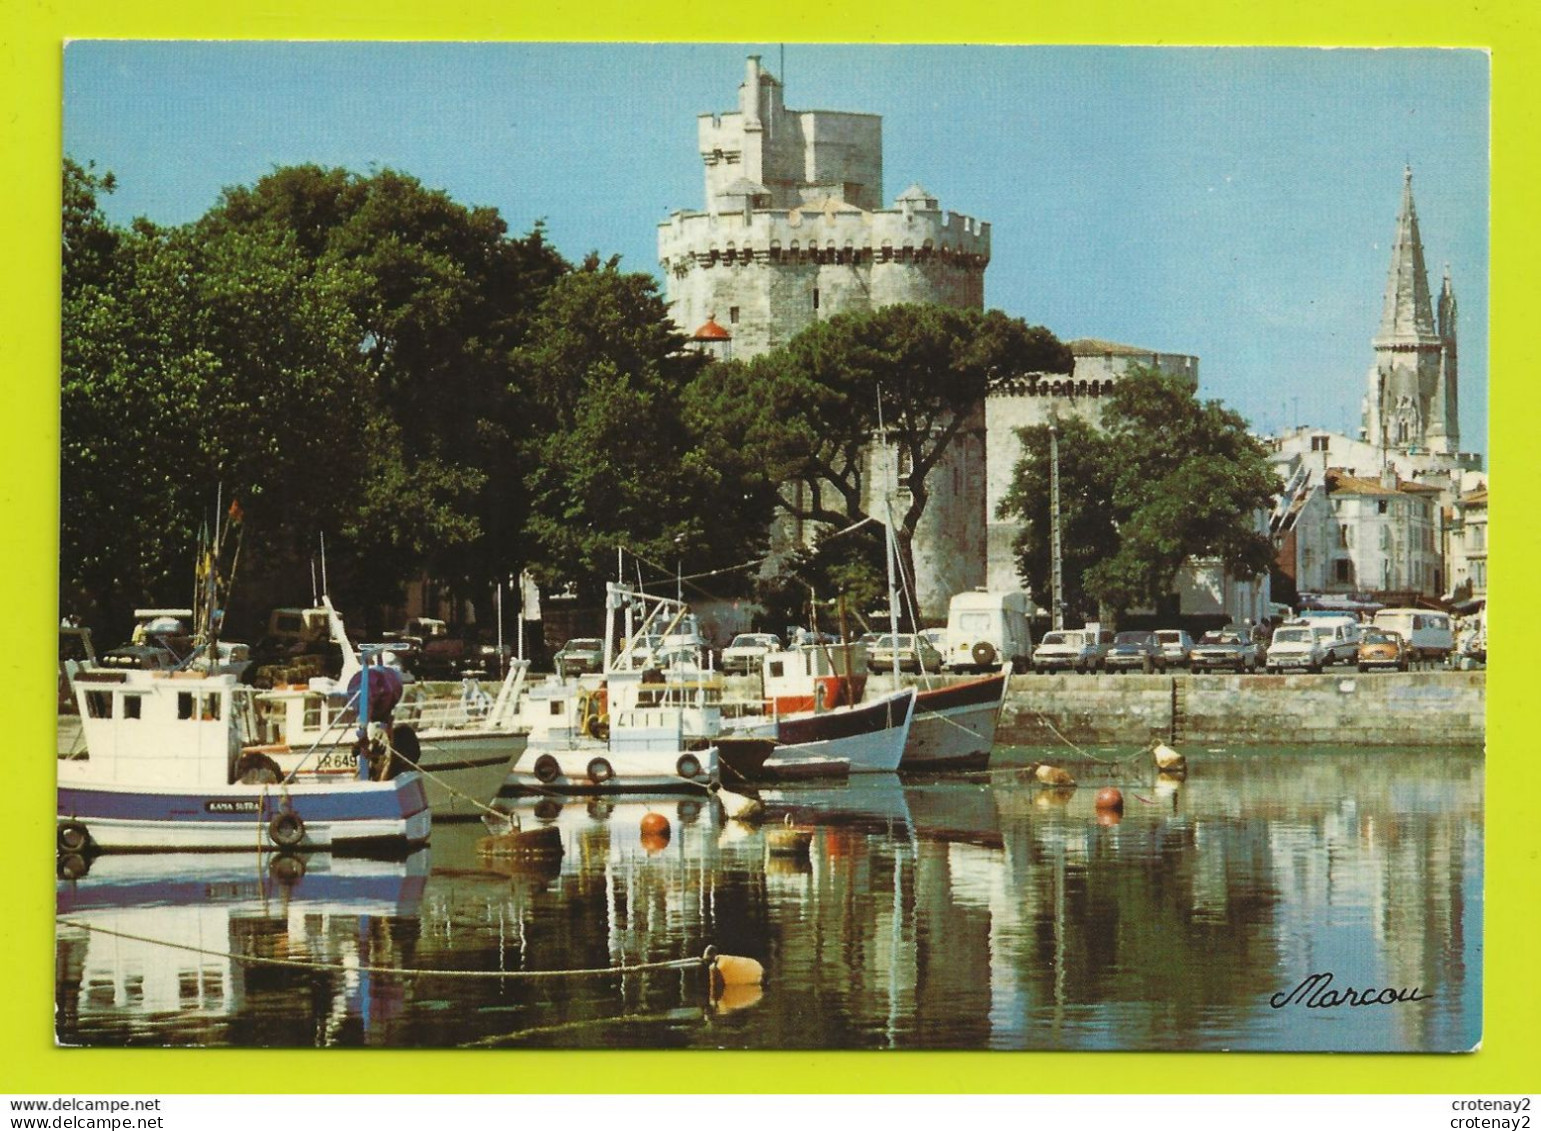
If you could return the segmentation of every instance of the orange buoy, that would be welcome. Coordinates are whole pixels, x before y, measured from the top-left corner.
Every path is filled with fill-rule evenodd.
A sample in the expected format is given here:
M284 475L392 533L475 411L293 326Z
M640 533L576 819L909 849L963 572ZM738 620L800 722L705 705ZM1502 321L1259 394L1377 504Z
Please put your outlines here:
M662 836L666 841L671 831L668 819L661 813L649 812L642 817L640 827L643 836Z
M1095 799L1095 806L1100 811L1122 812L1124 807L1124 800L1121 791L1115 787L1108 786L1098 790Z

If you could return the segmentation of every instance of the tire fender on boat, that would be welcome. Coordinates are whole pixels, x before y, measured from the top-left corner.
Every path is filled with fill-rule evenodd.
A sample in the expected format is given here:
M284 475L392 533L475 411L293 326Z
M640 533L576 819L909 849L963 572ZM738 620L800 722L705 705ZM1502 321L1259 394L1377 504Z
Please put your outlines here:
M80 853L88 846L90 838L88 829L85 825L77 821L65 821L58 825L56 836L58 849L66 853Z
M610 780L614 777L613 767L606 759L597 757L590 761L587 767L587 775L593 784L602 784Z
M278 811L271 819L268 825L268 833L273 842L282 847L289 848L297 846L302 842L305 836L305 826L300 816L289 809Z
M544 784L551 784L560 775L560 766L557 759L553 755L546 753L539 756L533 767L533 772L538 781Z
M693 779L701 773L702 768L700 760L693 754L687 753L680 756L676 765L677 772L682 778Z

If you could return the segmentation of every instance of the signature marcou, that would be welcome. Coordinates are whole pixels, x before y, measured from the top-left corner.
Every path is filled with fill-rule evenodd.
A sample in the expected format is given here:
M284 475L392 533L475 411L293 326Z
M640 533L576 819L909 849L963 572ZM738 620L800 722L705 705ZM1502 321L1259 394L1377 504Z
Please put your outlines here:
M1428 1000L1434 995L1420 993L1420 987L1402 988L1331 989L1334 976L1331 972L1312 973L1292 989L1274 994L1269 1000L1272 1009L1280 1009L1290 1005L1302 1005L1308 1008L1329 1008L1347 1006L1391 1005Z

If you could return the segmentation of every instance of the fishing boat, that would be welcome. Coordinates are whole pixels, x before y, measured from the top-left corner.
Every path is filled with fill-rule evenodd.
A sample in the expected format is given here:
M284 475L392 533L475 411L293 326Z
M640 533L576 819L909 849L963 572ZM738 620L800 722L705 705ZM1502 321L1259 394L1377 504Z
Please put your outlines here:
M761 668L766 713L782 715L801 714L857 704L861 701L867 681L867 655L865 645L858 643L805 644L764 655Z
M665 792L703 794L718 773L718 750L713 740L722 728L722 679L718 674L682 657L662 668L638 657L653 637L670 638L690 614L684 603L642 593L628 586L609 583L603 671L574 680L558 679L530 687L523 697L520 718L530 728L525 749L504 780L500 795ZM622 618L625 644L617 651L613 646L617 618Z
M519 719L519 705L529 664L514 660L495 698L486 694L474 680L468 680L460 697L447 700L404 700L394 711L389 743L395 755L422 772L429 805L436 819L476 816L487 799L494 795L526 744L530 727ZM357 774L356 701L348 689L356 687L360 661L330 600L323 595L320 600L331 622L331 636L343 654L342 672L337 680L317 678L300 685L261 690L252 695L255 718L253 741L243 749L245 757L266 759L280 776L302 771L322 778L346 779Z
M834 774L889 773L899 770L915 710L916 690L908 686L859 705L782 716L770 715L733 720L735 734L745 737L772 738L776 744L764 763L774 769L785 767L785 776L805 776L797 772L809 764L824 765Z
M256 773L243 753L251 729L251 691L229 674L102 670L80 672L74 680L84 740L83 753L58 761L57 840L61 853L278 848L288 849L395 850L429 840L431 817L421 775L411 770L380 781L340 775ZM365 702L364 717L380 717Z
M987 767L1004 700L1008 677L1006 672L918 691L914 717L899 768L903 772L917 772L983 769Z

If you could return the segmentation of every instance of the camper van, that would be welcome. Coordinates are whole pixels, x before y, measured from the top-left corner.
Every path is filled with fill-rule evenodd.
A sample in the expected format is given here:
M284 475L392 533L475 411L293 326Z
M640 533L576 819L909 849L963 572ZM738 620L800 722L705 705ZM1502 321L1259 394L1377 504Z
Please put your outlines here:
M993 671L1003 667L1019 673L1029 670L1032 652L1029 626L1032 604L1023 592L990 592L977 590L955 595L950 602L942 668L952 671Z
M1438 611L1410 608L1391 608L1375 612L1373 623L1376 627L1398 632L1407 643L1411 660L1430 659L1443 660L1454 648L1454 637L1450 615Z

